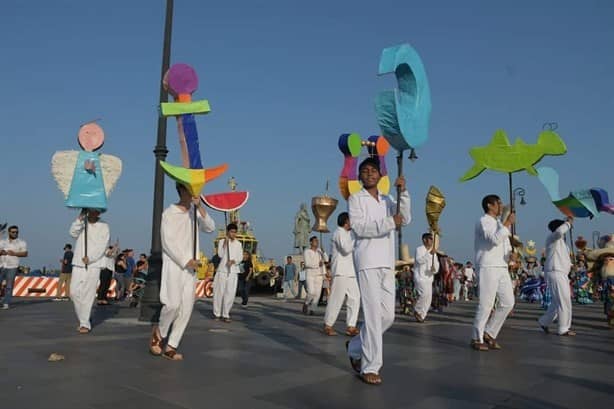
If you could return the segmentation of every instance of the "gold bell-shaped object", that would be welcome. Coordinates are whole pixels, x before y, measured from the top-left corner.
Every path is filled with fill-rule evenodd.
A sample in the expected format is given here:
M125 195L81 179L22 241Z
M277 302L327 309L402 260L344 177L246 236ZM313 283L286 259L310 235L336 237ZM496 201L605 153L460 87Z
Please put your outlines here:
M312 198L312 211L316 219L312 229L314 231L322 233L326 233L330 231L327 226L327 221L336 208L338 200L333 198L329 196L316 196Z

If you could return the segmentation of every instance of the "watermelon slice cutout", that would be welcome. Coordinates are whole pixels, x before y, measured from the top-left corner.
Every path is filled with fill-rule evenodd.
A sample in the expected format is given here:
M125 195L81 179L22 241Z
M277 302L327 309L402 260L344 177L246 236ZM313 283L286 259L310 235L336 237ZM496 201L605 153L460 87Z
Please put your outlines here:
M216 210L226 212L234 211L239 209L247 203L249 196L249 192L233 191L231 192L219 193L203 195L200 196L202 201L209 207Z

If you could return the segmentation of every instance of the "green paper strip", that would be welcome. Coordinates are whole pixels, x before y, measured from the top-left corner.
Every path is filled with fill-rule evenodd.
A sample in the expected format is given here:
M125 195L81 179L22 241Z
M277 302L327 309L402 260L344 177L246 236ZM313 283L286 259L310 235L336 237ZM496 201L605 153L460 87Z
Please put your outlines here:
M201 100L187 103L179 102L161 103L161 116L176 116L186 114L205 114L210 112L210 106L208 100Z

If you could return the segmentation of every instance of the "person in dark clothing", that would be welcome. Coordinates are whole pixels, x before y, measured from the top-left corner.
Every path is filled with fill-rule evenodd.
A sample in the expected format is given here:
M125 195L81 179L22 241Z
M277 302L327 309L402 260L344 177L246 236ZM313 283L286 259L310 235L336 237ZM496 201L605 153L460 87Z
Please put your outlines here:
M147 266L146 262L142 260L136 261L136 271L133 276L131 281L129 290L132 295L131 300L129 307L132 308L136 308L144 292L145 285L148 272L146 268Z
M253 265L249 251L243 251L243 259L239 265L240 271L238 275L238 287L239 293L242 298L242 306L246 306L248 301L250 288L251 288L251 283L253 276Z
M73 253L71 244L66 244L64 248L64 253L63 257L61 261L61 271L59 277L57 291L55 300L59 301L62 300L68 301L70 298L70 285L72 269L72 265ZM62 293L66 293L64 297L62 297Z
M104 255L105 259L105 266L101 269L100 274L100 281L97 294L97 305L108 305L109 303L107 295L113 277L113 273L115 268L115 258L117 254L118 250L117 244L108 247Z

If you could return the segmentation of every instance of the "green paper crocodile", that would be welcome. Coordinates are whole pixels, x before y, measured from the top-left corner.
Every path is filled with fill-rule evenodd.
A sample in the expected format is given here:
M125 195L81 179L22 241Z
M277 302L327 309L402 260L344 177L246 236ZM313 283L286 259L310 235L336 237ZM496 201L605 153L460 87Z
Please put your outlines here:
M520 139L516 139L514 145L511 145L507 136L504 130L497 130L494 134L490 144L486 146L474 147L470 149L470 155L475 162L472 168L467 171L459 181L466 181L475 178L487 169L505 173L512 173L525 170L533 176L537 176L537 172L534 166L546 155L562 155L567 152L567 148L564 142L557 133L551 130L542 131L538 136L537 143L533 145L529 145Z

